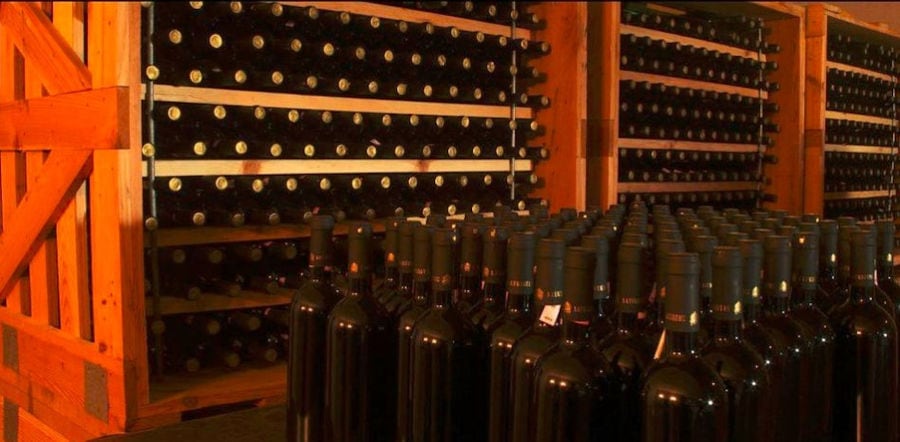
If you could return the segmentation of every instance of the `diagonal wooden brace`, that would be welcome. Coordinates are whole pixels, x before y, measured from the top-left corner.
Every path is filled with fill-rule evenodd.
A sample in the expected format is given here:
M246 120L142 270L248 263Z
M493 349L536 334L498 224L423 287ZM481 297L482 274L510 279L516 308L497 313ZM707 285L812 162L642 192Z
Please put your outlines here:
M16 278L25 270L48 232L55 224L69 202L90 172L92 151L86 150L68 151L56 150L51 152L38 176L4 226L4 230L0 236L0 300L5 299L13 286Z

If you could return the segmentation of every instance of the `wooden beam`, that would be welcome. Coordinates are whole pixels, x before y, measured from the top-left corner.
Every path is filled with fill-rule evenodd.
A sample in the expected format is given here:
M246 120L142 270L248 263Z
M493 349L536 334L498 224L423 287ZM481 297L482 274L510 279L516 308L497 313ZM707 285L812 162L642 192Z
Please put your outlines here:
M422 160L412 159L374 160L352 159L336 160L318 159L306 160L157 160L155 164L156 177L222 175L284 175L307 174L355 174L378 173L446 173L510 172L510 163L508 159L481 160L477 159L444 159ZM533 160L516 160L515 171L520 172L532 171ZM145 169L142 174L148 175Z
M9 150L83 149L115 149L127 147L128 131L128 89L123 87L110 87L101 89L24 100L0 105L0 151Z
M0 236L0 249L6 254L0 264L0 299L4 299L15 282L17 277L34 255L41 243L41 239L56 222L66 205L89 172L89 160L92 156L90 151L77 151L73 152L53 151L41 172L16 209L10 214L3 232Z
M8 36L15 44L28 62L33 64L47 90L50 95L89 89L91 85L91 75L76 54L46 16L34 2L1 2L0 7L0 22L6 30Z

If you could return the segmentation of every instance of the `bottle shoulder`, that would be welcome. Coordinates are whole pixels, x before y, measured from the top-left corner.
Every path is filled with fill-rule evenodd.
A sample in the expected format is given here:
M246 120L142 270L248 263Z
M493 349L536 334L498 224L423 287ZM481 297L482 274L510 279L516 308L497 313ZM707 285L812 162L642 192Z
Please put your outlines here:
M592 383L600 379L609 381L611 371L605 359L588 345L570 346L562 343L550 349L538 362L538 376L542 379L560 379L572 382Z
M874 302L861 302L850 299L835 308L831 315L833 328L838 335L850 333L857 336L867 334L880 334L888 333L896 339L897 331L892 315Z
M704 407L708 405L723 405L727 403L727 394L723 379L705 362L699 356L689 357L677 357L665 356L661 359L656 361L648 368L643 379L642 386L642 396L649 399L664 398L671 402L703 403Z
M559 337L559 331L558 327L547 327L533 326L530 330L526 331L524 335L518 339L514 345L513 352L513 360L524 359L536 360L547 353L556 343Z
M413 330L413 338L426 338L447 341L467 341L472 339L474 335L474 328L459 312L452 308L433 308L427 310L415 323Z
M598 349L612 366L617 366L621 368L634 368L642 371L648 367L653 359L653 350L642 336L634 333L630 333L614 332L598 344Z
M501 320L491 336L491 345L502 343L511 345L524 335L534 320L521 315L516 317L506 317Z
M363 326L367 325L378 326L386 326L390 321L388 312L378 303L370 297L361 297L349 296L338 301L329 315L329 320L334 321L345 322L350 324Z
M727 380L754 381L759 382L767 379L766 364L764 358L751 346L745 342L738 340L733 340L728 342L712 341L701 350L702 357L722 378Z

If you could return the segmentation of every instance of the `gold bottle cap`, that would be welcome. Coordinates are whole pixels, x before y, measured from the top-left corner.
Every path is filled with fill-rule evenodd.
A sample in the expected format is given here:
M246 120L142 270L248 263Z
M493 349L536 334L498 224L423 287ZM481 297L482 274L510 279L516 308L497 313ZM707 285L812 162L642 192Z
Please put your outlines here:
M284 76L281 72L276 70L272 72L271 77L271 82L276 85L280 85L282 84L284 80Z
M543 159L545 159L549 157L549 150L545 148L541 148L540 151L540 157Z
M254 109L254 117L258 120L262 120L266 118L267 113L265 108L260 106L255 106Z
M493 181L493 179L491 175L489 174L485 174L483 178L483 183L488 186L492 185Z
M393 62L395 57L393 51L389 49L388 49L383 52L382 58L385 62L389 63Z
M480 31L477 31L475 35L476 42L480 44L480 43L484 43L484 42L486 38L484 33Z
M196 226L202 226L206 224L206 216L203 212L197 211L192 214L192 216L191 220L193 225Z
M377 147L373 145L369 145L366 150L366 153L369 158L375 158L377 155Z
M485 70L489 73L494 73L496 69L496 63L492 61L489 61L485 66Z
M381 23L379 18L377 17L371 17L369 21L369 25L371 28L376 29L380 27Z
M234 147L235 153L239 155L243 155L247 153L248 149L248 146L246 142L242 141L237 141L239 142L236 142Z
M471 121L469 117L467 116L462 116L460 119L460 126L466 129L470 127Z
M239 69L235 71L233 78L235 82L239 84L243 84L245 83L247 79L247 75L245 71Z
M291 51L297 53L301 51L303 46L302 41L299 39L295 38L291 40L289 47Z
M227 190L229 187L229 182L227 178L223 176L218 176L215 180L214 184L217 190L222 191Z
M322 51L324 55L329 57L334 55L335 53L335 49L333 44L331 43L327 43L322 47Z
M511 65L508 70L510 76L516 76L518 73L518 67L514 65Z
M392 118L390 114L384 114L381 118L381 125L387 127L392 125Z
M315 20L319 18L320 14L318 9L314 6L310 6L307 10L307 16L310 18Z
M467 71L472 69L472 63L470 58L466 57L464 57L461 64L462 68Z
M380 184L381 188L386 190L390 188L391 186L391 180L389 176L383 176L380 180L379 184Z
M468 177L465 175L463 175L458 178L458 183L460 187L464 187L468 186Z
M222 47L224 42L222 36L216 33L212 33L214 34L211 34L208 40L209 46L215 49L218 49Z
M523 147L517 150L517 154L519 158L526 158L527 154L527 149Z
M178 29L173 29L169 31L168 36L169 42L173 44L181 44L183 40L183 36L180 30Z
M453 216L457 214L457 208L455 204L449 204L447 208L447 213L448 215Z
M167 110L167 114L168 118L172 121L178 121L181 117L181 111L179 107L172 105L174 106L170 106Z
M481 209L479 204L476 203L471 206L471 211L473 214L477 214L481 212L480 211Z
M269 152L272 157L280 157L283 153L283 146L278 143L274 143L269 147Z
M352 123L357 126L359 126L363 125L364 121L363 116L361 113L357 112L352 115Z
M454 146L450 146L447 151L448 157L453 158L454 158L457 156L458 152L457 148Z
M242 12L243 12L243 6L241 2L237 1L231 1L229 5L232 12L233 13L238 14Z
M356 59L361 61L365 59L366 55L366 52L364 47L361 46L357 46L354 51L354 55Z
M343 92L345 92L349 90L350 85L350 81L344 78L341 78L338 82L338 89Z
M409 116L409 122L410 126L417 127L420 123L420 117L417 115L413 114Z
M283 15L283 6L279 3L273 3L270 12L273 16L279 17Z
M480 146L476 145L472 147L472 155L475 157L480 157L482 154L482 149Z
M429 217L432 213L431 208L429 207L424 207L421 212L422 216L427 217Z
M368 83L367 88L369 92L373 94L377 93L379 89L379 86L378 82L373 80Z
M323 111L321 115L321 121L326 124L331 124L333 120L333 116L331 112L329 111Z
M394 149L394 153L395 157L400 158L404 157L405 155L405 147L401 145L397 145Z
M331 181L327 178L321 178L319 182L319 186L320 190L327 191L331 189Z
M422 156L425 158L429 158L432 154L432 149L430 145L427 145L422 148Z
M408 32L408 23L400 19L397 23L397 30L402 33L404 33Z
M150 143L146 143L142 145L141 151L143 156L149 158L154 156L155 154L155 147Z
M457 86L453 85L452 84L449 88L449 93L450 97L455 98L457 98L459 93L459 90Z
M505 150L503 146L498 145L497 147L496 145L495 152L496 156L501 157L504 155L505 151Z
M187 260L187 255L184 249L176 248L178 249L173 250L170 256L172 262L176 264L183 264Z
M204 156L207 152L207 146L205 142L201 141L198 141L193 144L192 149L193 153L197 156Z
M500 91L497 96L497 98L498 102L503 103L505 103L507 100L507 95L505 91Z
M434 185L437 187L443 187L443 186L445 182L444 177L441 175L437 175L434 179Z
M517 209L521 211L522 211L526 210L527 206L525 201L524 200L520 200L517 204Z
M253 48L259 50L263 49L265 45L265 38L259 35L254 35L251 39L251 44Z
M285 181L285 189L288 191L293 192L297 190L298 186L298 182L296 178L290 178Z
M180 192L183 184L181 179L177 177L173 177L168 180L167 185L168 189L172 192Z
M417 188L418 184L418 179L414 176L410 176L407 181L407 185L409 188L413 189Z
M203 6L203 2L201 1L190 1L189 4L192 9L198 10L202 8Z
M461 34L459 29L454 26L450 28L450 37L455 39L459 38Z
M508 47L508 38L504 36L499 36L498 40L497 41L499 46L503 47L504 49L507 45Z
M506 177L506 181L507 185L512 185L514 182L514 177L512 174L508 174Z
M439 67L445 67L447 63L447 59L445 55L443 54L439 54L436 60Z
M217 119L221 120L226 118L227 116L227 111L225 107L221 105L216 105L213 110L213 116Z
M427 22L424 24L424 28L423 31L427 34L431 35L435 33L435 26L431 23Z
M422 59L422 58L421 54L417 53L413 53L410 58L410 61L412 65L417 66L421 65Z
M474 11L474 2L470 1L465 1L464 4L464 9L466 12L470 12Z
M435 126L438 128L443 128L445 125L445 120L443 116L437 116L435 119Z
M401 96L405 96L407 93L408 89L408 85L405 83L398 83L395 89L397 95Z
M307 157L314 157L315 153L315 146L311 144L308 144L304 146L304 155Z
M335 152L338 157L344 157L348 154L348 149L346 145L342 144L338 144L335 149Z
M486 118L484 121L484 128L487 129L492 129L494 126L494 120L491 118Z
M264 180L257 178L251 182L251 190L255 193L260 193L264 190L265 186Z
M153 65L149 65L145 70L145 76L150 80L155 80L159 78L160 73L159 69L155 66Z
M351 188L354 190L360 190L362 187L363 183L363 179L360 177L354 177L351 181Z
M153 217L149 217L145 219L144 224L144 228L149 231L154 231L158 229L159 225L158 220Z
M530 131L539 131L540 127L540 126L537 121L531 121L528 126Z
M189 71L189 80L194 84L198 84L202 83L203 79L203 76L202 71L196 69Z
M431 97L433 93L433 87L430 85L425 85L423 89L423 94L427 97Z
M344 11L340 13L339 18L342 24L346 25L350 23L352 18L350 13L345 11Z
M306 78L306 79L305 83L308 88L313 89L317 88L318 84L318 78L315 76L311 75Z
M300 115L299 111L295 110L290 110L288 113L288 119L291 123L295 123L299 121Z

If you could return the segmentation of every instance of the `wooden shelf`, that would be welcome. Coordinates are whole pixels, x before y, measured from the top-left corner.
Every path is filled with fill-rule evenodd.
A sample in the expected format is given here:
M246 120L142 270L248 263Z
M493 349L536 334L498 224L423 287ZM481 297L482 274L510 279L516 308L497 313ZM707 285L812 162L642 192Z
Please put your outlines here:
M480 31L486 34L510 36L510 26L497 24L447 15L368 2L342 2L314 1L310 2L296 1L280 2L285 5L296 6L314 6L319 9L326 10L346 11L352 13L401 20L409 22L427 22L439 26L447 27L454 26L461 30L470 31ZM515 38L523 38L532 39L532 32L526 29L516 28Z
M156 160L155 165L156 177L223 175L285 175L308 174L360 174L383 173L462 173L510 172L511 164L509 159L459 160L448 159L432 160L398 159L384 160L314 160L280 160ZM518 172L533 171L533 160L516 159L514 169ZM145 178L148 174L147 165L144 161L142 173Z
M893 126L896 121L892 119L867 115L850 113L845 112L831 111L826 110L825 115L825 119L836 119L854 121L867 123L871 123L889 126Z
M150 403L140 407L138 413L139 417L171 416L186 411L221 405L251 401L264 400L274 404L283 402L286 397L287 364L283 362L268 365L242 364L237 370L217 369L202 370L197 373L182 373L169 375L162 381L150 382Z
M214 293L203 293L197 300L188 300L180 297L160 296L160 315L164 316L181 314L257 308L284 305L290 304L292 297L289 290L285 289L281 294L270 294L251 291L242 291L239 296L232 297ZM145 302L148 317L154 315L152 299L148 297Z
M894 81L894 77L886 74L854 66L832 61L826 61L826 68L837 69L843 71L852 72L865 75L879 79L889 81Z
M618 138L619 148L646 149L673 150L720 152L755 153L759 150L759 146L755 144L742 144L686 141L654 139Z
M618 183L618 189L619 193L661 193L684 192L717 192L730 191L757 190L758 182L664 182L640 183Z
M154 101L202 104L214 104L240 106L260 106L272 108L326 110L344 112L365 112L380 113L503 118L511 118L511 107L507 105L488 105L378 99L338 97L285 93L162 85L153 86L153 97ZM516 106L515 118L524 119L532 119L535 112L529 107ZM146 86L142 85L141 95L146 98Z
M159 229L156 233L158 247L189 246L216 243L254 242L285 239L308 238L311 232L308 226L304 224L285 224L271 226L216 227ZM348 223L337 223L333 231L335 235L347 235ZM376 220L371 222L374 233L381 233L385 231L384 221ZM151 234L145 236L144 247L150 247Z
M859 145L825 144L825 152L837 152L860 153L867 153L889 155L897 153L897 148L861 145Z
M832 192L823 194L826 201L849 199L858 199L879 198L888 197L892 194L890 190L879 190L877 191L862 191L840 192Z
M620 80L646 81L652 83L661 83L670 86L685 88L699 89L732 94L736 94L750 97L768 99L768 92L755 89L710 82L701 81L648 73L622 70L620 73Z
M628 24L620 24L620 31L621 35L630 34L640 37L648 37L657 40L662 40L673 43L679 43L696 47L703 48L746 58L757 59L761 61L766 61L766 56L757 52L723 44L661 31Z

